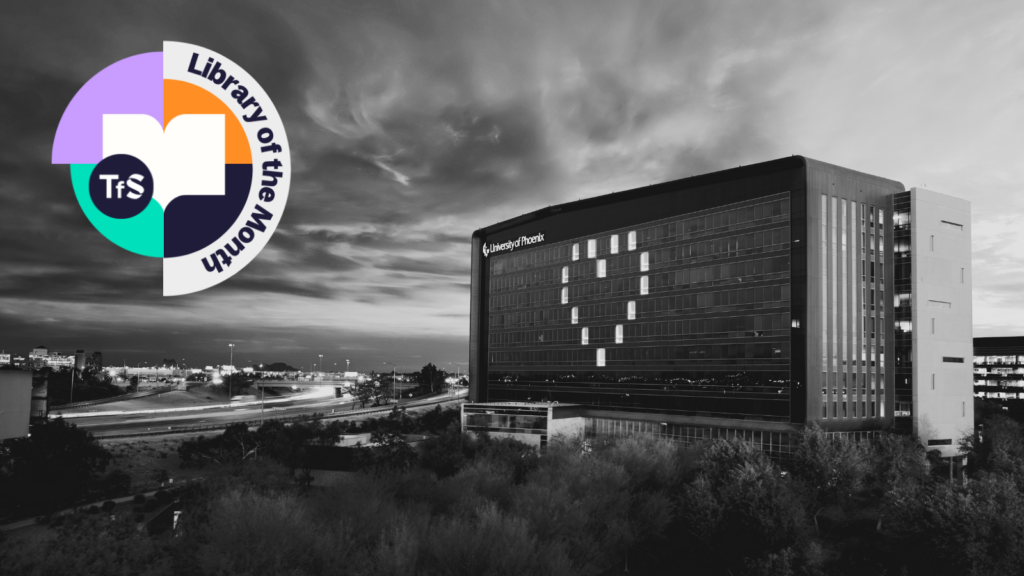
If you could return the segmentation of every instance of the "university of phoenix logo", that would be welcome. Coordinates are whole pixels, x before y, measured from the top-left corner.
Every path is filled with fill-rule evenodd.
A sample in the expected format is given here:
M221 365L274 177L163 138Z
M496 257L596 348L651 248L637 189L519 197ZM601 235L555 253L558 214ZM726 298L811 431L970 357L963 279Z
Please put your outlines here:
M235 63L208 49L183 43L164 42L163 51L141 54L116 62L92 77L77 93L61 117L53 145L52 164L69 164L74 194L90 222L113 243L136 254L163 259L163 294L169 297L197 292L223 282L249 264L268 242L280 220L288 195L290 180L290 150L280 116L260 85Z
M531 236L521 236L515 239L506 241L498 244L484 242L482 250L485 258L491 254L514 250L521 247L542 243L545 241L544 237L546 233L542 232Z

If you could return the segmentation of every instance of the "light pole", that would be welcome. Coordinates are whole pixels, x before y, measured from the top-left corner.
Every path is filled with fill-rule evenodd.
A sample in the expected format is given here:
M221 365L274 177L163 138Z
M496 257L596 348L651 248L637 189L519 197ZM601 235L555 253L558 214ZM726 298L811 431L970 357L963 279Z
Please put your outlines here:
M233 375L233 349L235 345L233 343L229 343L229 348L230 352L229 359L229 373L228 377L229 381L229 404L232 394L232 384L231 379Z
M264 421L265 407L265 385L260 387L261 391L261 427ZM261 376L261 380L263 376L262 371L263 365L261 362L260 366Z
M319 356L320 368L319 372L320 382L322 386L323 380L323 371L322 360L323 356L321 353Z
M396 367L394 364L389 362L384 362L385 365L391 365L393 368L393 378L392 378L393 396L397 407L398 402L397 395L396 369Z
M460 381L460 365L456 363L449 363L447 364L452 365L454 364L457 368L457 376L456 385L458 385ZM451 394L451 389L449 386L449 397Z
M350 371L349 367L350 361L351 360L346 359L346 372Z
M71 385L69 400L69 404L73 403L73 389L75 377L75 367L73 364L72 368Z
M137 380L136 387L136 392L138 392L140 388L141 378L141 364L144 363L149 363L146 361L141 362L137 363L137 372L136 376Z

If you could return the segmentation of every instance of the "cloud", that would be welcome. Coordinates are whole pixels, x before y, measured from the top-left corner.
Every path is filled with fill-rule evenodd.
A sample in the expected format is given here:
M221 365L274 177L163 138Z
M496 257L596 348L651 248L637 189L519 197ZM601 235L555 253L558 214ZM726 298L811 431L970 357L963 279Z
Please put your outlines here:
M468 328L469 237L474 230L545 206L797 153L967 198L974 203L976 322L981 330L999 330L1024 307L1015 288L1024 277L1019 258L1024 242L1014 225L1024 207L1020 194L1022 137L1024 79L1018 73L1024 10L1012 2L972 6L874 2L840 5L791 2L544 0L339 3L326 0L285 5L269 2L170 3L123 1L103 3L7 4L0 8L0 61L6 73L0 88L0 129L9 145L0 148L0 345L17 350L57 332L36 319L53 318L74 347L104 346L130 355L179 349L212 363L214 355L199 344L251 333L254 348L281 350L279 359L298 365L309 347L341 342L367 357L400 349L412 356L464 358ZM292 149L293 186L279 229L256 261L228 282L204 293L169 300L160 296L160 262L125 253L96 233L75 203L66 168L49 165L50 144L62 111L81 84L108 64L136 53L159 50L162 39L196 43L225 54L259 79L285 120Z

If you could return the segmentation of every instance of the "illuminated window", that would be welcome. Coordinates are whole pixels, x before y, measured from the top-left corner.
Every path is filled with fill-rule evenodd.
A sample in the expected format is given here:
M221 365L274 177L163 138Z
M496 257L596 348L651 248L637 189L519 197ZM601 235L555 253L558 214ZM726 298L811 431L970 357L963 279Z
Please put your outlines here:
M649 291L649 280L648 276L642 276L640 279L640 295L648 295Z
M648 251L640 254L640 272L644 272L649 270L649 255Z
M569 292L567 287L563 287L561 291L561 303L564 304L568 304L569 298Z
M610 252L613 254L618 254L619 250L619 237L617 234L610 237Z
M580 254L580 248L578 243L572 245L572 260L575 261L579 260Z
M627 304L627 320L636 320L636 301L629 301Z
M615 325L615 344L622 344L624 339L623 338L623 325Z
M578 312L578 307L572 307L571 312L571 323L573 324L577 324L578 322L579 317Z
M587 241L587 258L595 258L597 251L597 243L596 239L592 239Z
M589 329L585 327L581 329L581 344L584 345L588 345L589 343Z
M562 268L562 283L568 283L569 281L569 269L567 266Z
M606 259L601 259L597 261L597 278L606 278Z
M605 358L605 349L601 348L597 349L596 362L597 367L605 367L606 363Z
M632 231L628 233L627 244L627 250L631 251L635 250L637 246L636 237L636 232Z

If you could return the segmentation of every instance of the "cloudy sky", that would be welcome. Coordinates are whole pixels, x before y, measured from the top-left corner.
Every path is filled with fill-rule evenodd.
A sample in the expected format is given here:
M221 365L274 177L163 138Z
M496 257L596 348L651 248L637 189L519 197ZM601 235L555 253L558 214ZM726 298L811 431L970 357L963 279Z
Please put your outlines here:
M1024 334L1024 196L1024 5L1019 2L798 2L538 0L484 0L268 2L162 2L3 2L0 12L0 348L21 353L40 343L61 350L103 350L109 364L184 358L189 365L227 362L229 342L236 344L235 363L282 361L307 366L323 353L326 368L350 358L355 369L379 370L387 360L405 369L465 362L468 347L469 235L477 228L549 205L797 153L968 199L974 204L975 336ZM259 258L230 281L196 295L162 298L160 261L124 252L92 228L74 200L67 167L50 165L50 148L63 110L82 84L109 64L135 54L160 50L163 39L199 44L230 57L260 81L283 116L292 147L293 185L281 226Z

